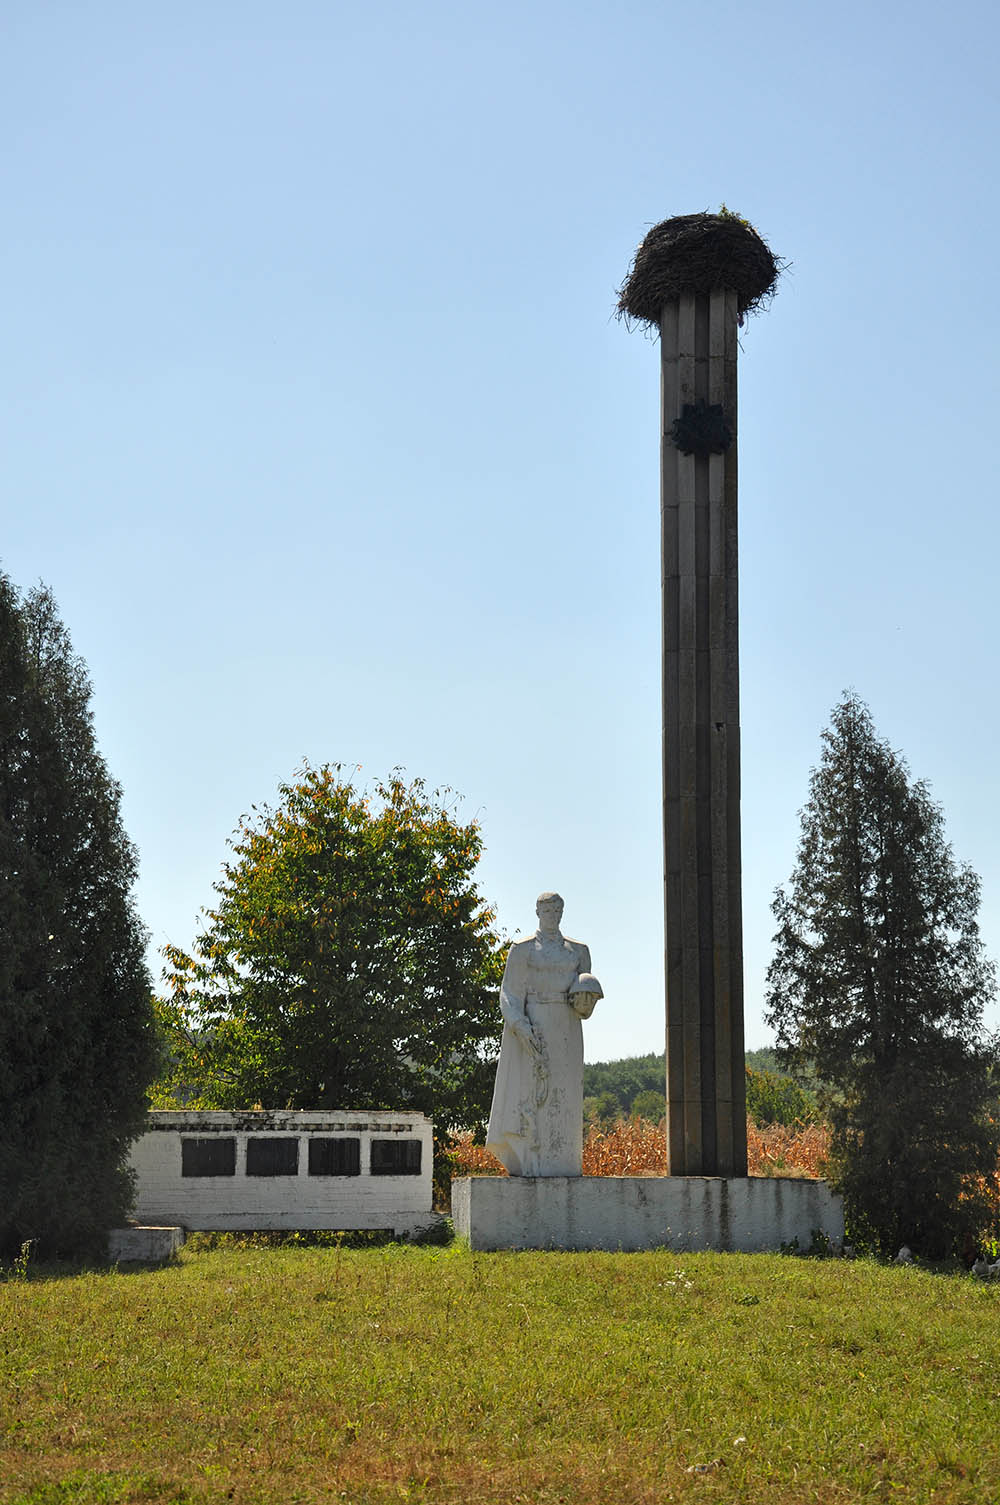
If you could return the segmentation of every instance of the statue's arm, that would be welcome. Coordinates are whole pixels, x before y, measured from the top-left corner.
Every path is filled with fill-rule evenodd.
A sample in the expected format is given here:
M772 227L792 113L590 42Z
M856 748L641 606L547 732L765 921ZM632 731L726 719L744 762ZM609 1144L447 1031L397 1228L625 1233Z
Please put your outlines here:
M578 975L591 972L591 958L589 949L584 943L578 943L578 965L577 969Z
M500 1008L505 1022L517 1036L527 1044L533 1043L533 1031L526 1009L525 998L526 992L527 966L521 946L516 942L510 948L500 989Z

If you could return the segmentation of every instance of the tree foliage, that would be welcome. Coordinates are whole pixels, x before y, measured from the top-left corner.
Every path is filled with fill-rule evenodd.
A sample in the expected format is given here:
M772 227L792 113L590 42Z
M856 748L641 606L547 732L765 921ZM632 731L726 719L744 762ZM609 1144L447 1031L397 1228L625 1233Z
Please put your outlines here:
M482 847L477 824L460 824L437 790L431 795L419 779L408 785L396 774L366 794L341 776L340 766L304 766L291 783L280 785L280 804L255 808L242 819L230 843L233 855L215 889L218 899L190 953L167 946L169 997L162 1009L175 1041L172 1086L207 1106L422 1110L437 1117L439 1128L477 1126L488 1113L500 1024L497 1000L503 952L473 878Z
M623 1117L623 1111L619 1101L614 1093L606 1090L596 1094L588 1094L584 1096L582 1105L585 1122L608 1126Z
M654 1123L659 1123L664 1117L666 1110L665 1092L647 1089L638 1093L633 1100L630 1109L630 1115L648 1120Z
M823 1104L832 1127L832 1180L845 1194L845 1208L854 1238L890 1253L905 1241L926 1254L939 1254L981 1229L987 1183L996 1172L998 1137L994 1099L995 1046L982 1039L983 1008L995 994L994 966L985 958L978 930L979 880L969 868L957 864L945 839L943 817L924 783L911 781L905 761L876 736L868 708L851 694L834 711L803 812L797 863L787 890L778 890L773 907L778 926L768 980L768 1019L789 1062L812 1068L826 1085Z
M775 1124L791 1127L816 1121L818 1114L816 1099L791 1076L781 1071L756 1070L746 1066L746 1115L757 1125L763 1127Z
M137 858L120 822L120 788L110 777L94 739L88 673L73 649L49 591L39 587L22 600L7 578L0 575L0 1038L0 1253L11 1257L31 1238L43 1255L85 1255L103 1253L106 1230L125 1219L131 1200L131 1182L125 1166L129 1141L140 1129L146 1105L145 1088L158 1062L149 977L144 962L145 935L130 898Z
M665 1058L663 1054L650 1053L646 1055L586 1064L584 1070L583 1090L585 1095L585 1112L605 1118L632 1114L634 1102L640 1093L651 1092L663 1095L665 1087Z
M640 1116L657 1122L665 1113L665 1060L662 1054L650 1053L646 1055L584 1065L584 1113L588 1119L608 1123L624 1116ZM791 1126L797 1123L814 1121L817 1115L816 1095L780 1068L774 1050L747 1052L747 1112L760 1125L779 1123Z

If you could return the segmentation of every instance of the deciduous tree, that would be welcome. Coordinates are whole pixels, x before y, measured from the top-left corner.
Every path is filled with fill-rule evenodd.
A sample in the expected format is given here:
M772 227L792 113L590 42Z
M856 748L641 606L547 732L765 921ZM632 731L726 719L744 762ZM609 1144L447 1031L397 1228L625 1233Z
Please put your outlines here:
M633 1112L637 1095L644 1092L664 1094L665 1076L664 1056L662 1052L604 1062L586 1064L584 1068L583 1090L586 1098L603 1098L615 1104L610 1110L601 1109L603 1117L609 1111L612 1117Z
M761 1127L773 1124L781 1124L789 1127L815 1121L817 1114L816 1101L792 1077L780 1072L758 1071L747 1066L746 1071L746 1093L747 1115L752 1122Z
M473 881L482 843L476 823L460 823L440 792L428 793L420 780L407 784L396 774L367 793L342 776L340 766L305 767L280 789L279 805L256 808L240 822L204 928L190 952L167 947L169 996L163 1009L177 1042L173 1076L207 1106L424 1110L436 1117L439 1128L477 1126L488 1113L500 1024L497 994L503 959L492 914Z
M768 1018L790 1063L811 1067L828 1086L825 1105L832 1125L832 1180L845 1194L845 1207L854 1238L889 1253L905 1242L927 1254L941 1254L981 1227L986 1205L983 1194L997 1169L998 1133L994 1106L996 1048L982 1037L983 1010L995 992L994 967L985 957L977 926L980 886L975 873L956 862L945 837L942 814L924 783L912 781L904 760L876 735L868 708L852 693L834 711L804 809L797 863L787 890L779 890L772 908L779 924L768 979Z

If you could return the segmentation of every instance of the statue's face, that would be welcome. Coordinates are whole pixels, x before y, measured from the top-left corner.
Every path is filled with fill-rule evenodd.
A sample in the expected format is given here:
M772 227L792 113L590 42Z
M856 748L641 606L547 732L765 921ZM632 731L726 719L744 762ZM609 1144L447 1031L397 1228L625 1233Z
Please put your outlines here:
M562 904L557 901L550 900L541 902L537 905L536 911L542 929L558 929L563 910Z

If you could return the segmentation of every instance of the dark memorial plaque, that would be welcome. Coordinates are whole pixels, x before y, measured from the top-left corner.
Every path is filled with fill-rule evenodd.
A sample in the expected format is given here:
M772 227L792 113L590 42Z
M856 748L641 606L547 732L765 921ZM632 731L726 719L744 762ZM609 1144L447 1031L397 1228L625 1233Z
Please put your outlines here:
M181 1142L182 1154L182 1177L235 1176L236 1156L236 1138L212 1136L203 1138L183 1138Z
M419 1175L421 1171L421 1142L413 1138L379 1139L371 1140L370 1171L372 1175Z
M308 1145L308 1172L310 1176L360 1176L360 1139L353 1137L325 1137L310 1137Z
M246 1176L297 1176L299 1142L297 1137L268 1137L247 1138Z

